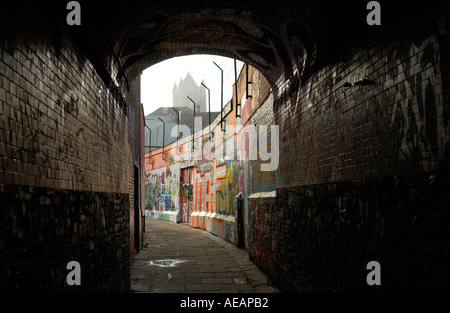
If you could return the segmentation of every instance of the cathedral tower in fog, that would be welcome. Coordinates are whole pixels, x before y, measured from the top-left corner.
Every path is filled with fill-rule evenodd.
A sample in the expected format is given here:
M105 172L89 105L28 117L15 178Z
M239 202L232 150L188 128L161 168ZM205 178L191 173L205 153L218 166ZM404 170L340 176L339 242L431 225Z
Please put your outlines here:
M206 89L202 85L198 85L192 77L189 72L184 79L181 79L178 85L175 83L172 91L173 95L173 108L187 107L193 110L193 103L187 98L188 96L195 101L196 105L196 112L207 112L206 105Z

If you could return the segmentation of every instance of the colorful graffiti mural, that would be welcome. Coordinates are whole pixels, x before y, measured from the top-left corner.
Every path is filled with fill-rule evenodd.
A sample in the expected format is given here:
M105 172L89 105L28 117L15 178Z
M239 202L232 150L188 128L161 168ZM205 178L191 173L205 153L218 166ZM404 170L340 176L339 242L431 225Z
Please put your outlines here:
M173 165L164 167L146 172L146 180L145 184L146 190L146 198L145 205L147 210L150 210L150 213L153 217L171 220L178 222L180 218L180 196L179 192L180 186L180 164L175 164Z
M240 192L241 178L241 171L240 162L236 161L227 161L220 163L215 160L214 161L200 164L192 170L192 212L190 222L190 226L205 229L229 241L233 242L234 238L235 210L235 199Z
M212 125L214 135L211 142L208 134L209 129L205 128L200 136L196 135L195 150L199 152L199 158L194 154L192 138L165 147L164 151L154 151L147 158L148 169L157 167L147 172L146 197L146 206L152 212L149 217L169 219L175 222L184 222L193 227L204 229L228 241L235 243L236 237L237 206L238 196L240 196L241 219L240 223L245 223L240 229L245 229L248 221L246 215L248 203L245 199L255 190L275 188L275 173L267 172L255 168L265 162L250 160L259 139L256 128L251 124L254 113L265 101L269 92L269 84L261 74L250 67L249 76L253 81L252 86L254 93L254 98L246 98L244 70L240 75L238 95L233 94L233 104L238 97L243 103L242 118L235 117L235 106L230 106L230 110L223 119L225 127L222 131L220 121L216 120ZM255 174L250 183L249 175ZM267 146L272 145L269 138ZM270 187L259 186L261 183ZM259 113L266 118L265 113ZM214 143L213 149L209 146ZM177 214L176 219L172 214Z
M181 170L181 179L180 183L181 193L181 204L182 208L181 221L187 223L189 222L190 213L192 209L193 205L193 198L192 175L192 168L186 168Z
M220 186L220 188L216 190L216 203L219 213L227 215L234 215L234 204L233 204L235 197L239 194L240 180L240 163L236 161L230 161L225 164L220 165L219 168L225 168L226 174L221 176L217 178L217 185L215 186Z

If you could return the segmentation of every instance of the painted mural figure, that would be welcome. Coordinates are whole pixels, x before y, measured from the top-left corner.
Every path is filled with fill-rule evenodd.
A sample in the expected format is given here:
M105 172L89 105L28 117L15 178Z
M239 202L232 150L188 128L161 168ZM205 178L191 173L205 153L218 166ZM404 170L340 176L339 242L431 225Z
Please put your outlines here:
M179 184L178 180L180 168L179 164L173 165L147 172L147 177L146 188L147 194L146 199L148 199L146 204L147 208L151 212L150 216L154 217L158 216L159 218L177 221L179 214L180 207L179 200Z

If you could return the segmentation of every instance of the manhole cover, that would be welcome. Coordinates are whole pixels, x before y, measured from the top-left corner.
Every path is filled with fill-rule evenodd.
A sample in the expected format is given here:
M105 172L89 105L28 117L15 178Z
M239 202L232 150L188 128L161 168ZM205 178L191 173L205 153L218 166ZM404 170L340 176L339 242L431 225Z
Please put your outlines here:
M178 264L186 262L186 260L174 259L166 259L164 260L157 260L151 261L147 264L163 267L173 267L178 265Z

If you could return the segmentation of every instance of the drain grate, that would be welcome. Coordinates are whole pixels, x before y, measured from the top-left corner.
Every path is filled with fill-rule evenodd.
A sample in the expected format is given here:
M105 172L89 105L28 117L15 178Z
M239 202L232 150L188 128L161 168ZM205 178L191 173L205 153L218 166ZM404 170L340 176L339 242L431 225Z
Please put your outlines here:
M153 265L163 267L173 267L178 265L179 264L186 262L186 260L176 259L165 259L163 260L157 260L151 261L147 264L149 265Z

